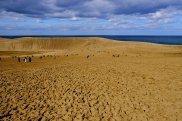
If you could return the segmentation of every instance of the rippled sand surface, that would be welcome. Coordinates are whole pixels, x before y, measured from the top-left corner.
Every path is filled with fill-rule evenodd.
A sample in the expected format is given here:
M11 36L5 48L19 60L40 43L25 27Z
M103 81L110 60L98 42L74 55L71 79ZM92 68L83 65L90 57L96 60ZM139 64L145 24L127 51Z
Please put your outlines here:
M16 58L3 58L0 62L0 120L53 120L68 121L72 120L77 121L98 121L105 121L109 120L114 121L178 121L182 120L182 57L179 53L181 50L177 53L152 53L140 51L131 52L119 51L117 46L117 49L107 49L103 51L90 51L88 56L87 52L73 51L73 52L80 52L76 54L67 53L62 53L53 57L44 56L41 60L39 56L32 58L32 63L18 63Z

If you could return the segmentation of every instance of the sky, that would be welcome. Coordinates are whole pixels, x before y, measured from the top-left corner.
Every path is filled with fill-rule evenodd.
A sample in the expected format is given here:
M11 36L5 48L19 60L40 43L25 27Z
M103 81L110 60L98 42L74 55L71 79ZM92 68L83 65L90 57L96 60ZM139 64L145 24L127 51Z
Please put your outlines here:
M182 0L0 0L0 35L182 35Z

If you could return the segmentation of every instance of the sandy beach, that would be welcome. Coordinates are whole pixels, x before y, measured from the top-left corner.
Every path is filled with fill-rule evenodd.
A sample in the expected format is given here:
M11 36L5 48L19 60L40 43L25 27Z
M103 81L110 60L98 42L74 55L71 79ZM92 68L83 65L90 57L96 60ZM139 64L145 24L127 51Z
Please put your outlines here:
M21 38L13 40L0 38L0 45L0 120L11 120L15 121L22 120L34 120L45 121L49 120L62 121L134 121L182 121L182 46L176 46L164 45L140 42L123 42L100 38ZM32 56L32 63L17 62L17 57L21 57L21 59L26 56Z

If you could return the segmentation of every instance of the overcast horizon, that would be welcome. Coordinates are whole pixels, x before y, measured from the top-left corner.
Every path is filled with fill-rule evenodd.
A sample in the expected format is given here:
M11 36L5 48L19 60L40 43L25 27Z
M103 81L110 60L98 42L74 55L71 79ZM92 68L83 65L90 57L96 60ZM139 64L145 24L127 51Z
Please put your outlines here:
M34 0L29 1L25 0L0 0L0 35L65 35L181 35L182 27L182 0L155 0L151 1L147 0L38 0L40 1Z

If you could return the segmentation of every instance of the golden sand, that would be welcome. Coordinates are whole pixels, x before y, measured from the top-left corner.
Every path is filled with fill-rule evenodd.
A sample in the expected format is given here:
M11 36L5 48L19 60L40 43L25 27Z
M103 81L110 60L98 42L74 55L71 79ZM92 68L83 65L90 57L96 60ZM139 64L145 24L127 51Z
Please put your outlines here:
M171 46L147 43L125 42L120 42L99 38L21 38L16 40L0 39L0 53L1 57L0 66L0 120L53 120L68 121L72 120L77 121L101 121L174 121L178 121L182 120L182 46ZM24 57L26 55L34 55L31 63L18 62L16 56Z

